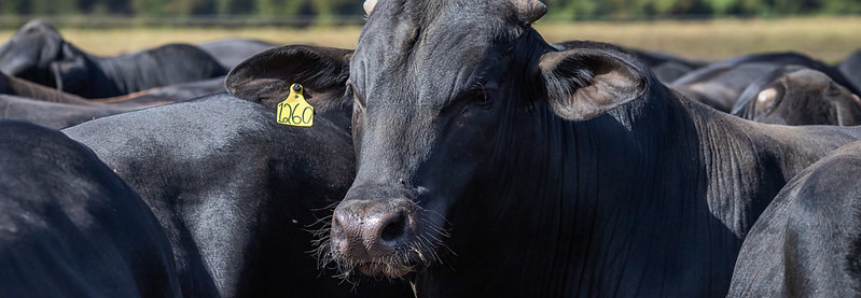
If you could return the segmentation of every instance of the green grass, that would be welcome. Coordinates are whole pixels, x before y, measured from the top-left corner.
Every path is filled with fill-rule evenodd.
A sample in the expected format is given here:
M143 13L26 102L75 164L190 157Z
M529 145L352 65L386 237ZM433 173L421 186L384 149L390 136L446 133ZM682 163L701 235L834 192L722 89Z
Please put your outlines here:
M838 18L811 17L768 20L750 20L730 19L703 21L604 22L540 23L535 25L549 43L571 40L588 40L603 41L636 48L666 51L693 58L713 60L722 59L749 53L794 50L830 62L839 61L852 51L861 47L861 17L846 17ZM196 43L235 37L255 38L283 44L292 43L302 43L351 48L355 46L361 27L340 27L336 28L314 28L306 30L271 28L227 29L66 29L60 30L66 39L87 51L99 55L111 55L138 50L172 42ZM15 32L8 30L0 32L0 40L7 40Z

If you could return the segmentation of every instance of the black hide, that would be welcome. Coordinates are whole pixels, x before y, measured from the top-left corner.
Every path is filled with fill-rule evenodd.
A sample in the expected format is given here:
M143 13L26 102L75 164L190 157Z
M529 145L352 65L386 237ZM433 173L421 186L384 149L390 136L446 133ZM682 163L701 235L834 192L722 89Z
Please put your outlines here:
M741 94L735 104L731 114L747 119L763 123L786 125L829 125L852 126L861 124L861 99L846 88L836 83L824 73L804 67L795 65L781 67L776 69L750 84Z
M182 44L172 44L134 53L105 58L94 56L86 53L64 40L60 34L49 24L40 20L34 20L26 24L8 41L0 49L0 70L4 73L87 98L103 98L123 95L146 89L176 84L203 80L224 75L228 72L218 61L208 54L195 46Z
M353 98L353 138L357 154L357 176L345 198L333 212L331 239L323 243L331 258L344 272L406 278L414 282L418 297L725 297L736 255L750 227L783 185L798 172L836 148L861 137L861 130L830 127L795 128L762 125L734 117L686 99L663 85L632 55L612 45L583 42L561 51L546 43L519 15L534 13L535 0L514 4L507 1L382 1L376 3L350 60L346 93ZM325 72L342 72L324 66Z
M4 95L0 94L0 119L8 119L25 121L47 127L57 129L65 128L98 118L141 109L145 107L121 107L109 105L82 105L50 102L21 97L10 95Z
M853 84L856 90L861 90L861 49L854 52L845 58L838 66L839 71Z
M226 39L198 44L197 46L214 58L223 66L228 70L233 68L246 59L265 50L275 47L278 45L258 40L248 39Z
M156 219L138 195L93 154L91 150L56 131L17 121L0 121L0 265L0 297L134 297L147 298L182 297L168 240Z
M798 53L790 52L786 53L769 53L748 55L713 63L679 78L671 83L669 85L691 99L699 101L724 112L730 112L739 96L748 85L777 68L787 65L799 65L822 72L839 84L846 86L854 93L859 93L838 70L822 62Z
M0 72L0 94L11 95L35 99L50 102L84 105L92 105L95 104L81 97L63 92L41 85L37 84L18 78Z
M224 93L189 101L100 119L64 130L66 134L88 145L125 180L141 194L164 226L173 245L185 295L196 293L204 281L196 279L200 271L209 272L221 297L406 297L410 295L407 285L377 284L366 282L356 286L331 277L338 273L333 270L318 270L312 242L316 237L309 231L319 227L326 208L342 198L354 175L353 153L346 128L336 126L320 115L311 129L277 125L275 112L260 105L241 100ZM195 250L183 250L186 244L195 244ZM194 297L211 297L205 292Z
M858 297L861 293L861 212L861 189L857 177L861 170L861 143L856 142L845 146L806 169L790 181L780 192L753 227L743 245L734 272L729 297Z

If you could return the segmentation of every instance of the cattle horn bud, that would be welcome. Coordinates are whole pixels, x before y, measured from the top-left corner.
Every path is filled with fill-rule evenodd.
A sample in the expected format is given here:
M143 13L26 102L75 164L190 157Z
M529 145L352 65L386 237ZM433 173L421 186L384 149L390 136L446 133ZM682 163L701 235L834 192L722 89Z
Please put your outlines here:
M370 16L371 13L377 2L377 0L366 0L363 5L364 10L366 14L366 15Z
M547 12L547 8L545 4L538 0L512 0L517 13L521 19L523 21L527 24L531 24L541 18Z

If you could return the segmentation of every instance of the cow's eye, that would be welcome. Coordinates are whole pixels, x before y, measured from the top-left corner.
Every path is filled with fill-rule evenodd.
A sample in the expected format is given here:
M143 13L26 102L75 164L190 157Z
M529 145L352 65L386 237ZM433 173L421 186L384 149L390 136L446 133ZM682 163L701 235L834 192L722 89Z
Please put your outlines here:
M471 98L473 102L482 105L491 105L494 101L493 94L494 88L488 88L487 86L481 85L471 89Z
M473 97L476 103L480 104L481 105L488 105L492 103L493 101L491 96L484 90L479 90L479 91L475 93Z

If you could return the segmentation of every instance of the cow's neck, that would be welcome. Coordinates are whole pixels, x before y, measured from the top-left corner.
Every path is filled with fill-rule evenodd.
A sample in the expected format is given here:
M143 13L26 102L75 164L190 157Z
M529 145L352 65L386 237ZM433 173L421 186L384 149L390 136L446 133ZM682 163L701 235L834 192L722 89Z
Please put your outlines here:
M802 170L838 147L861 137L861 131L856 129L824 126L796 127L768 125L756 123L718 112L691 101L683 101L693 120L699 135L704 140L700 142L700 154L712 183L708 188L708 202L713 214L739 238L744 238L754 222L784 184Z
M699 297L724 295L740 240L710 211L707 160L701 158L696 124L678 100L651 99L647 102L625 106L609 115L583 122L568 122L554 116L548 107L536 107L534 130L505 132L535 137L517 140L515 153L499 157L498 179L481 184L497 186L484 191L483 198L475 200L495 203L460 208L469 212L454 217L451 249L459 255L448 263L458 271L450 271L444 266L428 276L426 283L461 283L471 294L528 297L556 297L578 293L584 296L671 297ZM457 237L464 237L470 243L482 243L481 247L458 246ZM472 227L458 231L458 223L468 223ZM481 277L481 281L460 278L465 276ZM654 97L666 92L661 88ZM482 231L467 235L468 231Z
M116 57L111 57L109 58L94 58L94 60L105 79L109 81L120 94L126 94L134 92L136 86L131 74L137 73L137 68L136 70L133 64L119 62L123 59L116 59Z
M96 58L95 61L101 71L100 74L118 90L118 95L123 95L163 85L161 75L156 71L150 68L142 68L141 65L158 65L148 52L140 52L142 53L127 54L106 58ZM167 67L160 64L158 67Z

